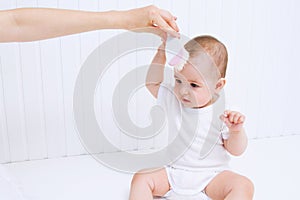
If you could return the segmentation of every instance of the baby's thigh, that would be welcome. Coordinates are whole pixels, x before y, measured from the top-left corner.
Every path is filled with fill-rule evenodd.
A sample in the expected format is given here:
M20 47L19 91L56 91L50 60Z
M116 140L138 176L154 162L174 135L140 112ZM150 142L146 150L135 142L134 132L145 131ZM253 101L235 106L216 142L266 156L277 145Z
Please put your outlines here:
M206 194L212 199L224 199L228 194L234 190L239 190L239 191L252 189L253 186L251 181L246 177L230 171L224 171L219 174L209 183L205 189Z
M165 168L161 168L159 169L148 169L142 170L135 174L133 178L132 182L146 183L151 189L154 196L164 196L170 189L170 185L168 179L167 173Z

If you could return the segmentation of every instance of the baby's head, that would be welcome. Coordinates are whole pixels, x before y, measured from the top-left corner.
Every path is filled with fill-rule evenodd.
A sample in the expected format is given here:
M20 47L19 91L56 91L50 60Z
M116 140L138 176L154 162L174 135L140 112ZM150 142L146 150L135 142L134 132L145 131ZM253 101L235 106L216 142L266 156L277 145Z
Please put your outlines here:
M216 100L215 98L225 84L225 79L228 58L228 54L225 46L219 41L215 38L211 36L200 36L193 39L186 43L184 47L188 55L188 60L184 65L182 69L175 69L174 75L175 79L175 93L184 106L194 108L199 108L204 107L211 104Z

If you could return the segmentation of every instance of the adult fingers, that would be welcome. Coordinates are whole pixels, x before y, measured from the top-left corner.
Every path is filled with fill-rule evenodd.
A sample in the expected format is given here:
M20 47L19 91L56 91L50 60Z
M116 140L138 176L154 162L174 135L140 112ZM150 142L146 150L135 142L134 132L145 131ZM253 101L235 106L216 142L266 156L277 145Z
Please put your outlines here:
M168 33L172 36L178 38L180 37L180 34L178 33L179 29L175 21L176 18L174 17L168 12L164 10L160 10L160 11L157 15L153 16L152 23L154 27L157 27L164 31Z
M177 17L173 16L171 13L165 10L160 9L160 16L166 21L169 26L177 32L179 31L179 29L177 23L176 24Z

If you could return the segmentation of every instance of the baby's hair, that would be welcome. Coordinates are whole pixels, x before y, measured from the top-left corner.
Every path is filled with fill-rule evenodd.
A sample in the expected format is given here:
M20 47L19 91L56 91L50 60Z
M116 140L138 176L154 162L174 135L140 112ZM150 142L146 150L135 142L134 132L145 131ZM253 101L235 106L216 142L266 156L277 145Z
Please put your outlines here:
M211 36L207 35L203 35L205 36L199 36L194 38L185 44L184 47L187 51L188 52L190 57L193 57L199 55L199 53L203 52L203 50L210 56L215 64L218 68L220 72L222 78L224 78L226 74L226 71L228 59L228 54L225 45L215 38Z

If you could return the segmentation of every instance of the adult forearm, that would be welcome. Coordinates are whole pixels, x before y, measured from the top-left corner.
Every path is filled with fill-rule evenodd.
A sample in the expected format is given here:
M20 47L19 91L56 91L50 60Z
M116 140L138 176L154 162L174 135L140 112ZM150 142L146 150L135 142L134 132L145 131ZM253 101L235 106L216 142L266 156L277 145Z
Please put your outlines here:
M151 5L145 7L122 11L93 12L74 10L70 10L43 8L21 8L17 9L0 11L0 42L13 42L32 41L51 38L66 35L101 29L122 29L133 30L137 32L150 32L161 36L162 33L166 32L175 37L179 37L178 28L176 22L176 17L167 11ZM149 29L149 28L157 27L154 29Z
M16 9L1 12L1 16L5 16L3 20L7 26L6 27L2 27L0 40L5 42L18 41L30 41L51 38L66 35L89 31L100 29L126 28L126 15L122 15L122 12L127 12L125 11L92 12L57 9L41 8L40 9L34 8L24 8L20 9Z

